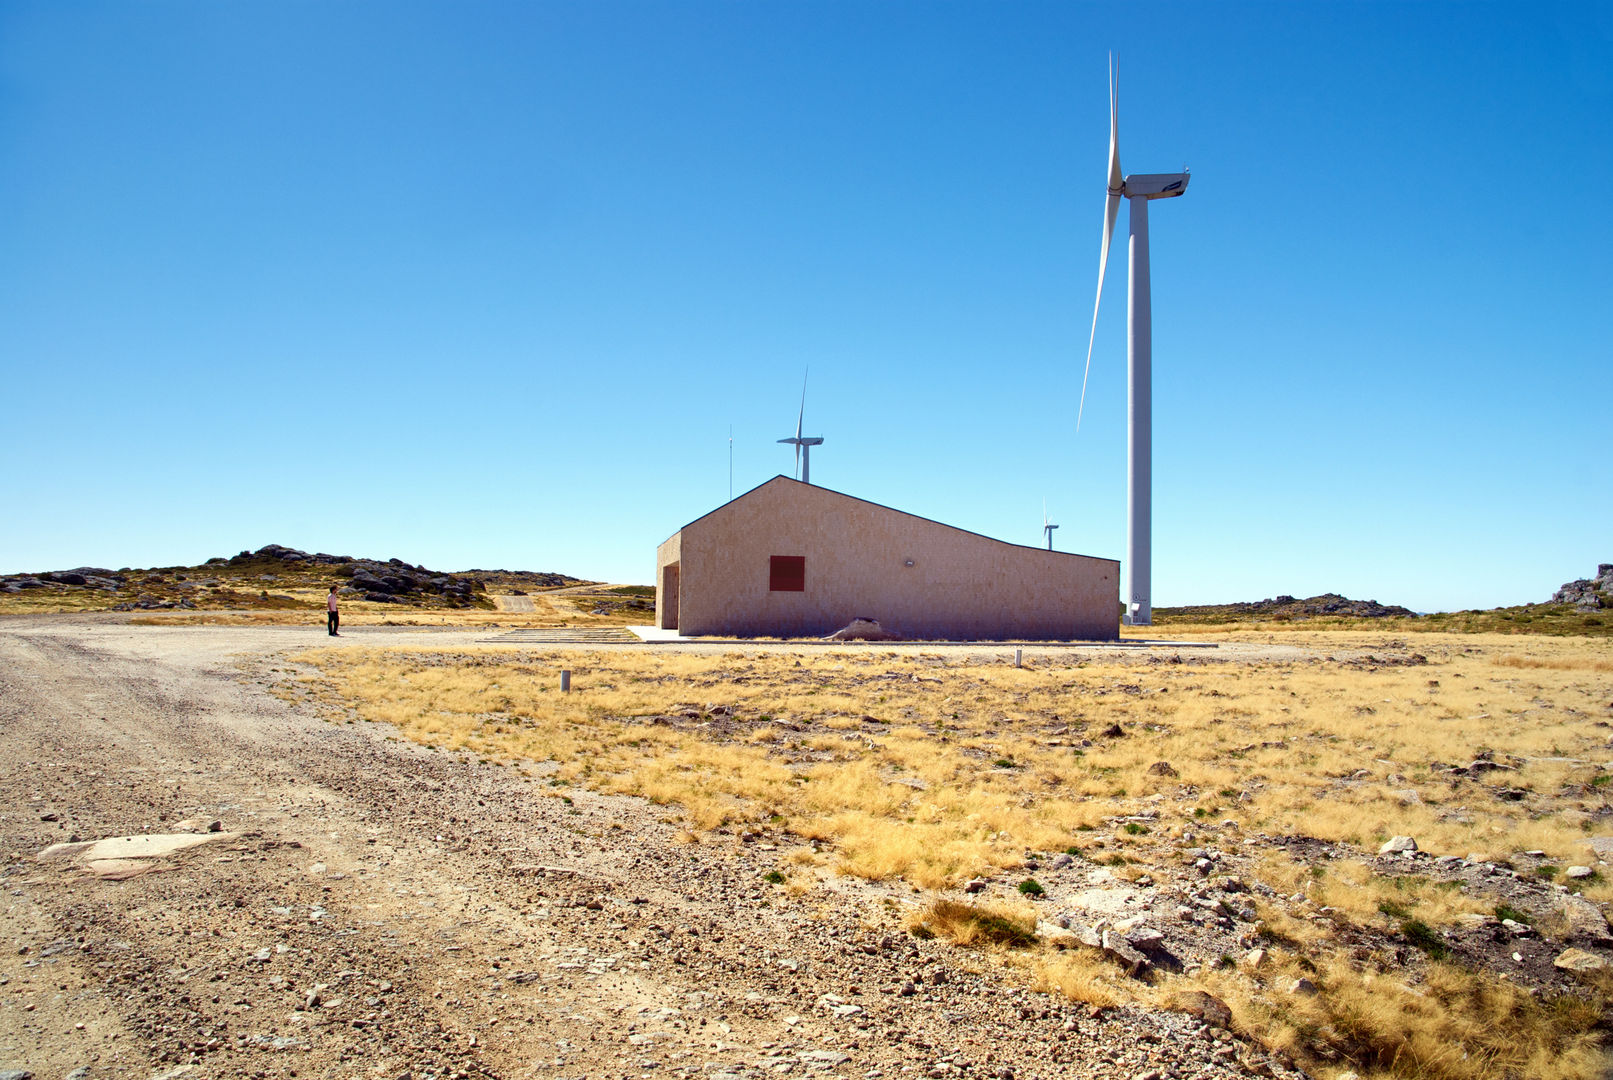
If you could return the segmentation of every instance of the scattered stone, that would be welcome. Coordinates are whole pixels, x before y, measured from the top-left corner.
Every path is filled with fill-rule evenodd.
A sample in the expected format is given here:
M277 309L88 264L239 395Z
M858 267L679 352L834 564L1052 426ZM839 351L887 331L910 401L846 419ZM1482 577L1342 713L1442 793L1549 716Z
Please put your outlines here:
M1409 836L1395 836L1379 847L1379 855L1415 852L1419 850L1416 840Z
M1471 774L1477 774L1494 771L1516 771L1516 767L1487 759L1478 759L1470 763L1464 770Z
M1580 865L1577 865L1568 867L1564 875L1569 879L1581 879L1589 877L1595 872L1591 867Z
M1238 962L1238 967L1249 972L1258 971L1263 965L1267 957L1266 950L1259 948L1255 948L1246 953Z
M819 1050L799 1053L800 1060L807 1062L820 1063L829 1067L833 1067L848 1063L852 1060L850 1056L842 1052L825 1050Z
M966 882L964 886L964 891L969 894L976 894L981 892L987 887L987 882L983 879L975 878Z
M1315 995L1318 991L1316 984L1307 978L1301 977L1283 977L1276 980L1275 984L1278 989L1291 995L1308 996Z

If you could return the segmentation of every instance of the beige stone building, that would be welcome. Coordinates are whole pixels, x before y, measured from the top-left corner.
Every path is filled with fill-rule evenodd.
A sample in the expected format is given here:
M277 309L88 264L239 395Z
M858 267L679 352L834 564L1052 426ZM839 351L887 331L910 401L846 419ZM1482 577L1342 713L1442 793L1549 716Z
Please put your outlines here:
M1003 542L779 475L687 525L658 547L656 576L658 625L688 635L816 637L830 634L858 618L869 618L906 637L948 640L1112 640L1119 636L1119 562Z

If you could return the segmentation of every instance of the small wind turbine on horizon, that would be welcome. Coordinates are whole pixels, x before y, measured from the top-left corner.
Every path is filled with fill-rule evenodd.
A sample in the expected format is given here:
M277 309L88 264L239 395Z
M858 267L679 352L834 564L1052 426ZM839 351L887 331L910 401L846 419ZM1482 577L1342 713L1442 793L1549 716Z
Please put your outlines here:
M1111 121L1106 202L1097 291L1077 423L1079 429L1109 251L1120 198L1130 199L1129 228L1128 427L1128 482L1127 599L1125 622L1134 625L1151 625L1151 309L1147 207L1150 200L1178 197L1185 192L1191 175L1187 170L1171 174L1137 174L1122 176L1118 151L1118 70L1111 54L1110 77Z
M1044 498L1044 519L1042 527L1046 537L1047 550L1053 551L1053 541L1052 532L1059 527L1057 524L1052 524L1047 513L1046 502Z
M803 390L797 428L794 437L777 440L780 444L794 444L796 451L796 465L797 479L804 483L810 483L810 447L824 443L824 437L803 437L804 406L809 369L803 380Z

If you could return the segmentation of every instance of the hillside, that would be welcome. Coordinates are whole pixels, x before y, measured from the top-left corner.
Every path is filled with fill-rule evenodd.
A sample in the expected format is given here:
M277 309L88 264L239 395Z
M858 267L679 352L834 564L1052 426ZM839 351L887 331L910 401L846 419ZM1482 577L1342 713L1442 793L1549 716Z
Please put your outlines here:
M1252 602L1154 608L1154 626L1160 629L1214 627L1232 632L1242 628L1278 629L1282 627L1311 630L1379 628L1392 631L1613 636L1613 627L1603 615L1604 608L1613 606L1613 566L1603 564L1598 578L1566 583L1549 602L1500 607L1420 614L1402 606L1382 604L1374 600L1356 601L1332 592L1300 600L1288 595Z
M578 584L581 580L562 574L505 570L436 571L395 558L384 560L304 551L272 544L227 558L216 557L196 566L112 569L89 567L0 577L0 609L9 612L184 609L209 610L323 609L323 593L338 582L343 599L413 609L494 609L487 589L539 589Z

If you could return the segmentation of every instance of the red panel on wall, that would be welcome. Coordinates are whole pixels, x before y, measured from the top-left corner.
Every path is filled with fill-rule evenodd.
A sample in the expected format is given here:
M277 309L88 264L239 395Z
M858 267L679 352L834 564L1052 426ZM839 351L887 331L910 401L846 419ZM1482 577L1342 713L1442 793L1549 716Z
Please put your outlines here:
M770 557L770 591L804 591L805 569L805 556L785 556L775 555Z

